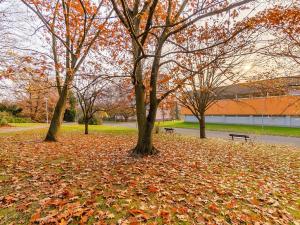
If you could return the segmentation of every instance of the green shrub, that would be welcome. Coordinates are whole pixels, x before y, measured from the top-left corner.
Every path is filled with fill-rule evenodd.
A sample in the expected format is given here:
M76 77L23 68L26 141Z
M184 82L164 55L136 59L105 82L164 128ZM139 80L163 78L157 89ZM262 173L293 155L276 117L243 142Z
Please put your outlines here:
M12 115L10 113L6 112L0 112L0 118L5 118L12 117Z
M74 109L66 109L65 111L63 120L67 122L74 122L75 120L76 114L76 110Z
M100 125L102 124L102 120L96 117L92 117L89 121L89 123L87 124L92 125ZM84 124L84 118L82 117L80 117L78 121L79 124Z
M30 118L15 117L11 114L7 112L0 112L0 120L4 119L8 122L6 123L28 123L32 122Z
M5 118L1 118L0 121L0 127L3 126L7 125L8 123L8 122Z
M30 123L33 121L29 118L16 117L12 117L9 119L9 123Z
M14 116L18 116L22 111L22 107L21 109L19 106L12 104L11 104L7 102L1 102L0 105L0 112L7 112Z

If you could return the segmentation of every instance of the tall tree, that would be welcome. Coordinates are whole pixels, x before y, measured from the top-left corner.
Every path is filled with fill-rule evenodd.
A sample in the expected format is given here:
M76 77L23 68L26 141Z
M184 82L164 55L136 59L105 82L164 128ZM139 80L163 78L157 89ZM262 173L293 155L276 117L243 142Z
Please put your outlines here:
M242 0L229 4L228 1L193 1L183 0L185 1L167 0L162 1L154 0L145 1L137 0L130 1L122 0L111 0L116 14L122 23L127 32L130 37L130 43L133 63L131 76L135 91L136 110L138 125L138 140L132 154L136 156L154 154L158 152L153 145L152 134L157 110L159 103L171 93L180 87L180 83L175 89L162 93L158 93L158 86L161 70L169 64L177 64L174 58L175 53L187 53L195 51L199 51L202 49L188 49L181 45L181 40L191 34L183 33L187 28L195 26L202 27L196 31L200 32L206 29L202 25L211 18L222 13L229 15L229 11L251 2L251 0ZM148 100L150 105L145 104Z
M55 75L56 79L56 84L59 96L45 141L57 141L57 134L61 124L66 105L69 90L72 85L75 74L80 68L92 48L93 48L103 41L106 33L106 28L111 12L105 2L104 0L97 4L90 0L85 1L81 0L65 0L47 1L25 0L21 0L40 20L45 25L45 32L51 36L51 46L54 64Z

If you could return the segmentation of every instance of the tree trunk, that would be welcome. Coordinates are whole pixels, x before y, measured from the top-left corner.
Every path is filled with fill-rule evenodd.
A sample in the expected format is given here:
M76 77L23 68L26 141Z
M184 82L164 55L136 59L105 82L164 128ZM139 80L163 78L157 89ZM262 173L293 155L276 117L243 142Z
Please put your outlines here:
M150 91L150 100L148 116L146 116L145 95L145 89L144 85L140 86L136 86L135 92L136 98L136 108L138 124L138 142L136 146L133 151L133 155L136 156L141 156L157 154L158 153L157 149L154 148L153 143L153 137L152 135L156 117L157 109L157 103L156 96L151 93Z
M144 125L141 130L139 127L138 136L138 141L136 146L133 150L132 155L137 156L153 155L158 153L158 151L153 145L153 131L156 115L157 108L152 109L150 108L148 116L145 120L138 120L138 126L140 127L141 124L145 124Z
M57 134L59 130L62 120L64 113L67 100L68 92L68 88L66 84L62 90L61 94L55 107L54 113L49 127L48 132L46 136L45 141L57 141Z
M85 134L88 134L88 132L89 134L88 127L89 123L88 125L89 122L86 118L85 120Z
M175 120L179 120L180 118L179 114L180 112L179 111L178 104L176 101L175 105L176 103L175 108Z
M149 112L148 116L146 116L145 93L145 88L141 79L135 86L136 108L136 113L138 125L138 139L136 147L133 150L132 155L135 156L139 156L152 155L157 153L157 150L153 147L152 136L152 132L154 125L156 114L157 107L150 106ZM141 66L138 66L136 73L142 73L142 69Z
M199 127L200 125L200 138L203 139L201 138L206 138L205 127L205 117L204 113L201 113L200 116Z
M134 156L138 156L153 155L159 152L154 148L153 143L152 133L156 117L157 109L156 87L157 77L159 66L159 61L160 57L156 57L154 60L151 73L150 85L151 87L150 94L150 98L149 111L148 116L146 116L145 91L145 87L143 83L143 68L141 60L137 65L135 73L135 77L136 79L134 84L135 86L136 109L136 113L138 125L138 141L136 147L133 149L132 154ZM136 43L133 43L134 56L136 59L138 55L137 53L139 48ZM161 51L161 47L160 49L157 54L160 55Z

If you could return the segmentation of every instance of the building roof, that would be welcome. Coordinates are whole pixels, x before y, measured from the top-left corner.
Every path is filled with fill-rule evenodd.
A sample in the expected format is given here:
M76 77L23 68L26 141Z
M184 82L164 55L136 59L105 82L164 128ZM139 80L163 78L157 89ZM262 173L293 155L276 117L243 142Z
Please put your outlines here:
M226 86L222 86L215 91L220 93L218 95L220 99L232 99L238 97L247 97L251 96L253 97L266 96L267 94L272 96L285 95L291 92L291 90L299 89L300 85L300 76L295 76L291 77L281 77L270 79L265 80L251 81L243 83L234 84Z
M256 98L232 99L224 99L216 101L206 112L206 115L257 115L282 116L286 115L295 116L300 116L300 97L294 96L274 96L272 97L260 98ZM181 114L188 115L193 115L187 108L183 107L182 106Z

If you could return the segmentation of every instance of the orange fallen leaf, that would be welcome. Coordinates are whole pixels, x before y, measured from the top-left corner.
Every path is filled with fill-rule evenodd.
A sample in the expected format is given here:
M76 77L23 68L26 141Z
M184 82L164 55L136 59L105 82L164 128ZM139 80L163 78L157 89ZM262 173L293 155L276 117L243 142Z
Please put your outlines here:
M178 207L176 211L179 213L183 214L188 212L188 208L186 207L179 207L179 209Z
M32 223L36 222L40 219L41 213L40 215L40 210L36 210L38 211L32 215L30 221Z
M60 223L58 224L61 225L67 225L67 221L66 223L65 219L61 219Z
M14 197L10 196L6 196L4 199L4 202L8 204L10 204L17 201L16 200Z
M260 205L259 199L258 201L256 198L253 198L250 200L251 204L258 206Z
M155 193L159 191L159 188L158 188L153 185L149 185L147 188L149 192L154 193Z
M129 213L133 215L135 215L140 214L145 212L143 210L135 209L131 209L133 210L129 210Z
M233 200L232 200L226 204L227 209L233 209L235 206L236 208L237 202L234 198Z
M82 216L79 223L83 225L84 224L86 224L87 220L88 222L89 216L85 215L83 216Z
M140 218L145 219L143 220L148 220L150 217L145 211L137 209L131 209L133 210L129 210L129 212L131 215L138 216Z
M170 215L171 214L167 211L162 210L162 211L159 212L159 216L165 219L168 219Z
M208 208L210 208L208 209L215 213L218 213L219 211L219 210L216 204L215 203L211 203L213 204L210 204Z

